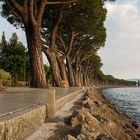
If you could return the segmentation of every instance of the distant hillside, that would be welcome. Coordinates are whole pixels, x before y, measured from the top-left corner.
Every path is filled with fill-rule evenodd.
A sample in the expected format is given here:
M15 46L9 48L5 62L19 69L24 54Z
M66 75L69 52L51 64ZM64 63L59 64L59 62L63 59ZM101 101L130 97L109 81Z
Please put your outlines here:
M136 82L140 81L140 78L133 78L131 79L126 79L129 81L136 81Z

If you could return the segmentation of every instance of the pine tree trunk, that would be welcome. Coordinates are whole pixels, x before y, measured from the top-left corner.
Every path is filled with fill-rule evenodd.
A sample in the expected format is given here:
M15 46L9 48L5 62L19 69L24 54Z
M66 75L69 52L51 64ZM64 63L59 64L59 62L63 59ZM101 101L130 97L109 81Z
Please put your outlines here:
M64 83L63 82L63 87L69 87L69 83L68 80L65 66L63 58L61 58L61 57L57 55L57 60L59 65L60 73L62 79Z
M83 86L83 81L82 74L81 65L79 68L79 85L80 87Z
M64 62L62 61L64 60L60 60L62 59L58 56L57 55L57 60L59 65L61 77L62 77L62 80L66 80L67 82L67 76Z
M75 86L79 87L80 86L79 81L79 71L76 67L74 74L75 84Z
M83 71L83 86L86 86L86 78L85 71Z
M74 80L73 71L70 58L68 56L67 59L66 58L67 62L68 75L69 85L71 86L75 86Z
M31 81L30 85L31 87L42 88L46 88L47 84L46 85L46 80L44 68L42 57L42 48L40 38L40 34L39 27L37 25L33 27L33 26L28 25L26 26L25 27L27 40L29 55L30 62L31 68Z
M54 51L50 49L49 50L43 49L43 51L46 55L50 64L51 68L51 71L54 83L55 83L55 86L61 87L62 85L62 81L59 68L57 60L55 53L56 52L52 52Z
M13 79L13 86L17 86L17 76L18 75L14 74Z

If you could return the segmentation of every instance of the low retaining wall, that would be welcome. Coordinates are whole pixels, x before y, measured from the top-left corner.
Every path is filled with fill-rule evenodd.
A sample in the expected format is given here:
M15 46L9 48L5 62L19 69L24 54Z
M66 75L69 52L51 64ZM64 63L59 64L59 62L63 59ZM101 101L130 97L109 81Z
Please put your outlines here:
M21 112L24 113L20 115L18 114L14 114L13 116L6 116L7 118L7 120L0 122L0 140L21 140L25 139L25 137L29 136L35 129L43 124L46 117L46 106L44 105L39 107L30 109L30 111L28 110L30 112ZM17 115L17 117L15 116L14 115ZM11 118L12 117L14 118Z
M72 93L60 98L61 99L55 100L55 93L56 95L55 90L49 89L48 91L48 95L47 110L47 116L49 120L50 118L50 120L55 118L55 113L62 107L71 100L75 98L77 96L83 92L83 89L82 89L78 91L76 91Z
M55 112L58 110L68 102L80 94L84 90L80 90L75 92L61 98L55 101L55 91L54 93L51 91L48 97L49 98L53 100L53 102L49 101L49 99L48 98L48 102L52 104L46 105L48 106L39 104L30 108L14 113L0 117L0 140L23 140L32 133L33 133L34 130L43 124L46 118L46 116L49 116L49 109L51 113L51 115L55 115ZM52 92L53 94L51 94ZM51 96L53 95L53 97Z
M78 91L77 91L73 93L61 98L57 100L56 99L55 106L55 112L59 110L61 108L67 103L71 100L78 96L79 95L84 91L82 90Z

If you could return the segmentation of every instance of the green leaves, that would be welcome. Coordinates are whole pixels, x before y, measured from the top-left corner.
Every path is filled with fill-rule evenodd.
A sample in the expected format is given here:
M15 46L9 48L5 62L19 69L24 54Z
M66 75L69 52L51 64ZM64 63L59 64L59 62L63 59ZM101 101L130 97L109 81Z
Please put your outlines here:
M25 60L22 56L16 55L11 55L7 57L5 61L4 68L11 73L12 76L14 76L19 72L21 71L24 66L24 62Z
M5 38L5 33L3 31L1 44L4 48L5 47L7 46L6 36Z
M5 71L2 69L0 69L0 89L2 86L3 82L4 82L9 79L11 79L11 77L10 73Z
M11 79L11 77L10 73L5 71L2 69L0 69L0 79L2 80Z
M52 77L51 73L51 69L50 66L49 66L45 64L44 66L46 77L47 80L50 81Z
M18 37L16 33L13 33L11 39L10 37L9 42L6 41L4 33L3 33L2 37L1 56L1 65L2 65L1 67L5 70L11 73L13 79L16 79L16 76L20 73L22 76L24 72L22 71L25 71L26 65L25 67L27 60L25 50L25 48L23 44L19 41L18 42ZM15 80L14 80L15 82L17 81Z

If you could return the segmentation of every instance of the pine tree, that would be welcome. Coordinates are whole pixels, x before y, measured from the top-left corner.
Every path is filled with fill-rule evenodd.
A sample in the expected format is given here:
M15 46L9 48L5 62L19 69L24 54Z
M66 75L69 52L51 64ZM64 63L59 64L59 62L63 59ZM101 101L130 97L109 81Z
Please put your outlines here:
M4 30L2 34L1 47L6 47L7 45L6 36L5 38L5 33Z

